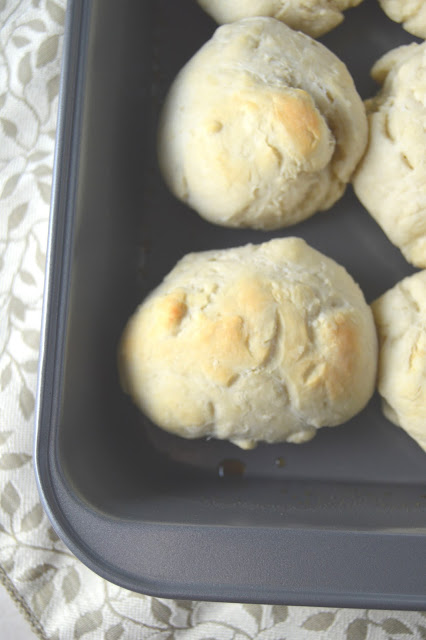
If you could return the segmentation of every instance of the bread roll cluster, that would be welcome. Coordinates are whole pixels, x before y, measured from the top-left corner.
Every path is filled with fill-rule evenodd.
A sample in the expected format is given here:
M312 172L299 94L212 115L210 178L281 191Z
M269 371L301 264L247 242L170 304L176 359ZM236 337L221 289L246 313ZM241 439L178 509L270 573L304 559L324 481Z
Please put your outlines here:
M372 76L381 86L378 95L366 102L369 121L369 143L364 157L353 179L354 189L359 199L390 239L402 252L407 261L417 267L426 268L426 43L414 43L388 51L372 68ZM383 412L387 418L404 429L426 451L426 325L424 320L426 311L426 271L421 271L399 283L374 302L373 307L380 342L378 388L383 400ZM408 20L404 25L410 32L425 35L426 3L405 2L385 2L380 3L388 10L390 16L399 21ZM415 4L419 10L412 11Z
M269 230L293 225L334 204L352 180L357 196L391 240L414 266L426 267L426 44L415 43L389 51L373 67L372 74L382 89L363 105L346 66L327 48L313 39L336 26L343 19L342 11L361 3L357 0L197 0L218 23L224 23L182 69L169 90L160 119L158 157L162 174L171 192L209 222L225 226ZM182 258L160 285L144 300L126 326L119 348L120 371L124 387L147 417L163 429L186 438L214 437L250 450L260 442L306 442L322 427L343 424L367 405L377 383L386 417L402 427L426 450L426 270L405 279L369 306L358 286L344 268L296 237L229 249L190 254ZM378 0L386 13L412 33L426 36L426 2Z

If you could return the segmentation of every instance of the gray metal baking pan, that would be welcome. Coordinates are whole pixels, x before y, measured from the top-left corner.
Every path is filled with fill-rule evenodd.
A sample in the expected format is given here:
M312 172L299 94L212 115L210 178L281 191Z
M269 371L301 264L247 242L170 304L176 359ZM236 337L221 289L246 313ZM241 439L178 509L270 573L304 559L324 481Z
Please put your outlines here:
M155 156L155 128L160 104L175 73L216 28L193 0L121 0L72 0L68 7L48 255L35 440L36 474L42 501L58 534L79 559L106 579L135 591L162 597L302 605L426 609L426 456L407 435L382 417L377 396L352 422L334 429L322 429L314 440L304 445L263 445L246 453L223 441L186 441L160 431L141 415L120 388L116 364L116 347L125 322L145 294L189 251L234 246L282 235L298 235L347 267L370 301L412 270L353 196L351 188L334 208L292 228L272 233L224 229L207 223L172 197L159 177ZM388 20L374 1L369 0L347 13L346 22L322 40L347 63L364 98L376 91L368 73L373 62L388 49L414 39Z

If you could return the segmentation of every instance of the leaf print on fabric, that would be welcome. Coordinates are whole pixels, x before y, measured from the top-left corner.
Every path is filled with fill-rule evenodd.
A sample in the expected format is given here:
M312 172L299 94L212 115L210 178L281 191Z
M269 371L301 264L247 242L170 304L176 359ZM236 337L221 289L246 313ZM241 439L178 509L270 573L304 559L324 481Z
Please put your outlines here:
M9 197L14 191L20 179L21 175L22 174L15 174L11 176L6 180L6 181L0 197L2 199Z
M9 120L5 118L0 118L0 120L4 134L8 137L15 139L17 135L18 130L16 124L10 120Z
M42 164L35 168L33 173L38 177L51 176L52 172L51 168L48 165Z
M366 640L368 631L368 624L367 620L360 618L354 620L348 625L346 633L346 640Z
M19 319L19 320L24 321L26 312L26 306L23 301L13 295L9 304L8 310L10 315L13 315Z
M124 629L123 624L119 623L109 628L105 633L105 640L120 640L124 632Z
M53 582L49 580L33 595L32 600L32 606L35 613L38 617L41 617L52 598L54 590Z
M40 181L38 181L37 184L38 189L42 198L46 204L50 203L51 190L51 186L50 185Z
M24 341L26 345L35 350L38 350L39 346L40 338L40 332L35 330L24 330L22 335Z
M78 619L75 624L74 631L74 637L78 640L84 635L95 630L99 628L103 620L102 611L93 611L85 614Z
M27 23L26 24L29 28L37 32L44 32L46 31L46 27L43 21L38 19L34 19Z
M395 634L399 634L412 635L413 633L407 626L395 618L389 618L384 620L382 624L383 629L388 633L392 635Z
M27 38L22 36L17 36L19 35L12 37L12 40L16 47L20 48L24 47L29 44L30 44L31 41Z
M12 482L9 481L6 485L1 494L0 499L0 505L4 512L11 516L13 516L16 511L19 507L21 502L20 497Z
M25 582L32 582L39 579L47 573L56 572L56 567L51 564L45 563L44 564L38 565L34 567L30 567L19 579L20 581Z
M311 616L303 623L302 627L305 629L315 631L324 631L328 629L333 623L335 618L336 613L326 612L321 612L315 614Z
M55 35L54 36L50 36L43 41L39 47L36 56L36 65L38 68L42 67L46 65L54 60L57 54L59 43L59 36Z
M19 407L22 413L27 421L32 415L34 410L35 404L35 398L33 392L25 385L23 385L20 392L19 397Z
M11 380L12 376L12 368L10 363L8 363L4 369L2 371L0 375L0 390L3 391L9 384ZM2 444L1 439L1 434L0 437L0 444Z
M243 608L250 616L252 616L259 626L260 627L262 620L263 611L263 607L262 605L254 604L245 604L244 603Z
M23 85L27 85L31 81L32 77L32 73L30 53L28 51L23 57L20 62L18 68L18 78Z
M13 433L13 431L0 431L0 446L6 443L7 441ZM11 370L10 364L9 367Z
M29 162L38 162L38 161L46 159L50 154L49 152L41 151L34 151L36 152L30 154L28 158Z
M167 624L170 620L171 612L170 608L159 600L153 597L151 604L151 611L153 616L159 623L163 624Z
M21 365L22 370L28 373L36 373L38 370L38 361L36 360L30 360L23 362Z
M279 624L277 623L285 622L287 619L289 614L288 607L283 605L277 605L272 607L272 617L274 624Z
M64 9L57 4L51 0L47 0L46 5L47 10L51 18L57 23L62 26L65 21L65 13Z
M49 526L47 534L51 542L55 543L56 542L60 539L53 528L54 527Z
M174 602L176 606L184 610L184 611L191 612L193 611L194 603L193 601L189 600L185 600L176 599Z
M25 284L30 285L35 285L36 281L33 275L29 272L25 270L21 270L19 273L20 278Z
M79 592L80 588L80 579L78 573L74 567L70 567L62 582L62 589L66 603L68 604L74 600L77 596Z
M24 515L21 521L21 531L25 532L29 531L38 527L42 521L43 517L43 510L40 503L37 503L31 510Z
M55 99L59 92L60 81L60 77L59 74L49 80L47 84L47 93L49 102L51 102Z
M39 268L42 272L44 272L45 266L46 254L42 252L38 246L37 245L36 254L36 263Z
M14 208L10 214L8 218L8 232L18 227L25 217L28 207L28 201Z
M27 454L21 453L4 453L0 458L0 469L4 470L8 470L17 469L21 467L31 460L31 456Z

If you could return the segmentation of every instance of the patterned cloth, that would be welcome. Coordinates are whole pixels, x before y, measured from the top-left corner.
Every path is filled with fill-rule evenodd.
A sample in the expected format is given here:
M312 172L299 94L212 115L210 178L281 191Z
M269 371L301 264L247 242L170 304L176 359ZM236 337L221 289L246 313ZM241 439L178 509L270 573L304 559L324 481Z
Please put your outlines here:
M115 640L138 639L216 640L281 639L297 640L343 638L350 640L384 640L388 638L426 638L426 617L425 613L208 603L164 600L135 594L108 583L83 566L58 539L40 505L32 468L33 420L52 166L53 158L65 0L0 0L0 306L0 578L40 638L68 640L75 638Z

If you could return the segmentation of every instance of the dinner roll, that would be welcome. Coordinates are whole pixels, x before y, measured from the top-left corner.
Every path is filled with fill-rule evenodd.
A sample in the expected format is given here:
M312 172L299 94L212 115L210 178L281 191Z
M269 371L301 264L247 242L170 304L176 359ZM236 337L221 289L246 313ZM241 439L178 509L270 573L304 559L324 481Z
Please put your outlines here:
M324 46L272 18L252 18L220 27L210 41L203 46L179 73L170 90L163 110L159 131L159 161L165 180L174 194L211 222L225 226L273 229L299 222L321 209L327 209L341 196L365 148L367 136L367 124L364 107L345 65Z
M379 364L378 389L383 398L383 411L387 418L404 429L426 451L426 271L422 271L404 279L374 302L372 306L377 326L379 339Z
M345 422L365 406L373 392L376 374L377 342L372 314L359 287L342 267L297 238L284 238L253 246L189 254L182 259L158 287L145 300L128 323L120 343L119 356L123 384L141 410L163 429L186 438L211 437L230 440L242 448L253 448L258 441L299 443L311 439L322 426L334 426Z
M370 134L367 151L354 177L353 182L357 196L394 244L399 247L407 260L416 266L426 267L426 59L426 42L420 45L413 43L390 51L373 66L372 75L382 86L377 96L366 102L369 119Z
M389 18L396 22L401 23L404 29L410 33L421 38L426 38L426 4L425 0L379 0L379 3Z
M220 24L232 22L248 17L263 16L276 18L294 29L302 31L313 37L319 37L339 25L343 19L343 11L349 8L357 6L363 0L198 0L199 5Z

